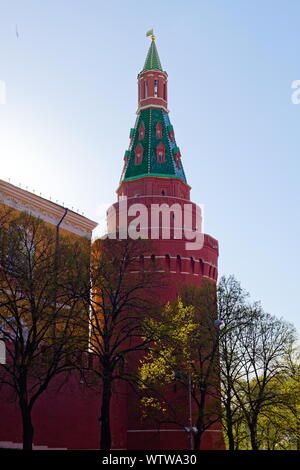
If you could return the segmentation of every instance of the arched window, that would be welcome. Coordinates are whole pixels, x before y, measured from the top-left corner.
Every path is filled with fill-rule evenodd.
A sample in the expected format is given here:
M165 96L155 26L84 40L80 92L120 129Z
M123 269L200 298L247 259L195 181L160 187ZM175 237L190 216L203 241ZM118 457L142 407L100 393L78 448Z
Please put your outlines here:
M181 272L182 270L182 265L181 256L179 255L177 255L176 260L176 272Z
M165 163L165 147L162 141L157 145L156 150L157 162L160 163Z
M195 269L195 261L193 257L190 258L191 262L191 271L194 275Z
M179 167L180 169L181 163L181 155L180 151L178 147L174 147L172 151L173 155L174 155L175 163L178 169Z
M154 97L158 97L158 80L154 80Z
M157 139L161 139L162 137L162 126L160 121L158 121L156 125L156 137Z
M144 99L145 97L145 82L141 81L140 84L140 91L141 99Z
M166 266L168 271L170 271L171 265L171 259L169 254L166 254L165 257Z
M143 123L142 121L139 127L139 136L138 138L139 140L143 140L145 136L145 128Z
M147 98L148 96L148 82L149 81L145 80L144 85L144 97Z
M140 165L142 162L143 157L143 153L144 153L142 145L139 143L136 148L135 151L135 165Z
M173 142L175 141L174 130L172 125L169 125L168 128L168 133L171 140Z
M202 275L203 275L204 269L204 264L203 259L200 258L199 261L199 274Z
M164 84L163 89L163 97L166 102L167 99L167 91L166 84Z

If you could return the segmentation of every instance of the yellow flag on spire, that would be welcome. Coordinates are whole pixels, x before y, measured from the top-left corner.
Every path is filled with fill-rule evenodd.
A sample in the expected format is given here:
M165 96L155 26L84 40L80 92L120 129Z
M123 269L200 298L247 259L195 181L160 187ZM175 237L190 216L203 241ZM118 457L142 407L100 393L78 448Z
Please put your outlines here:
M153 40L154 36L154 32L153 29L150 30L146 32L146 37L151 36Z

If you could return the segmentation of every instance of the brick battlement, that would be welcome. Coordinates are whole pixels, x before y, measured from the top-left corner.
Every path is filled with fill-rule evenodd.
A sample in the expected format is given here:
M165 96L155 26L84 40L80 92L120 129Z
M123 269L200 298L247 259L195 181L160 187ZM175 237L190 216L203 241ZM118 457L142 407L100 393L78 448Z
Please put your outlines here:
M168 254L164 255L157 255L153 254L148 256L141 256L137 263L136 269L131 271L133 274L142 271L152 272L150 271L160 272L168 274L185 275L200 276L200 278L208 278L215 282L217 281L218 275L218 269L216 264L206 261L202 258L198 259L192 256L188 257L178 255L172 256Z

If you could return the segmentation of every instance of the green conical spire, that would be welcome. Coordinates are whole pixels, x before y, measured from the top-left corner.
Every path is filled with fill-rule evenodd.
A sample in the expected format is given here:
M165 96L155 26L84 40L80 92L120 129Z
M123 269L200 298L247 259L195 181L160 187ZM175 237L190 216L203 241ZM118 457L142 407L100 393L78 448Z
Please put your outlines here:
M173 127L171 124L167 108L166 75L162 68L155 43L155 38L152 29L147 34L147 36L151 35L151 43L142 72L153 70L152 74L146 73L146 80L143 74L139 74L139 105L137 119L134 127L130 131L130 144L125 153L124 160L124 166L121 178L121 181L127 181L152 176L166 178L174 178L179 179L186 183L186 179L181 159L181 153L179 148L176 143ZM151 94L156 96L147 96L147 91L149 89ZM154 89L154 83L156 80L156 95ZM155 70L163 73L155 73ZM150 85L146 89L145 84ZM141 84L144 87L142 92Z
M151 43L146 59L144 66L142 71L156 69L163 71L159 57L157 49L155 43L154 37L152 37Z
M175 137L171 137L173 130L168 114L161 109L153 108L148 108L141 111L137 118L129 149L125 152L125 163L122 176L120 181L126 181L147 176L152 176L172 178L178 178L185 182L186 180L181 160L178 158L180 151L176 144ZM157 146L162 142L165 149L165 155L163 163L157 160ZM136 158L136 152L137 148L141 149L143 154L140 162L137 165ZM161 135L157 136L156 129L158 121L161 126ZM145 133L141 136L139 130L142 125Z

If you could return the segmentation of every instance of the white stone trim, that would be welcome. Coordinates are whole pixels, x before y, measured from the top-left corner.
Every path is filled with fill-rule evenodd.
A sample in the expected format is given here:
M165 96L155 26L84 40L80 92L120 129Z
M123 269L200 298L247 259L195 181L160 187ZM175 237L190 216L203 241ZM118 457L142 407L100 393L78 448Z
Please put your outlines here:
M157 273L162 273L179 274L192 275L196 276L200 276L200 274L189 272L178 271L166 270L148 270L140 269L142 270L130 271L128 272L133 273L137 273L141 272L150 273L156 272ZM203 278L207 278L212 280L215 281L215 279L206 275L202 275Z
M154 194L152 195L147 195L133 196L127 197L126 195L127 200L141 198L158 198L156 197L164 198L168 198L185 201L189 202L192 205L196 204L194 203L188 199L183 198L175 196L167 195L162 196L161 194ZM115 202L113 205L116 204Z
M145 109L151 108L155 108L162 109L167 113L169 113L169 110L164 106L162 105L151 104L147 105L139 107L137 111L136 110L136 114L137 114L141 113L139 112Z
M23 444L18 442L18 443L10 441L0 441L0 448L11 449L21 449L23 448ZM33 450L68 450L68 448L64 447L59 448L55 448L49 447L45 445L33 445Z
M152 96L148 96L144 98L141 98L140 101L141 103L148 100L153 98L161 100L165 102L166 104L166 100L163 97L159 96L150 95Z
M30 192L15 186L0 179L0 202L14 209L27 212L43 220L44 221L56 226L65 214L66 208ZM60 226L63 229L80 236L91 239L92 234L92 230L99 224L87 218L68 209L68 211Z

